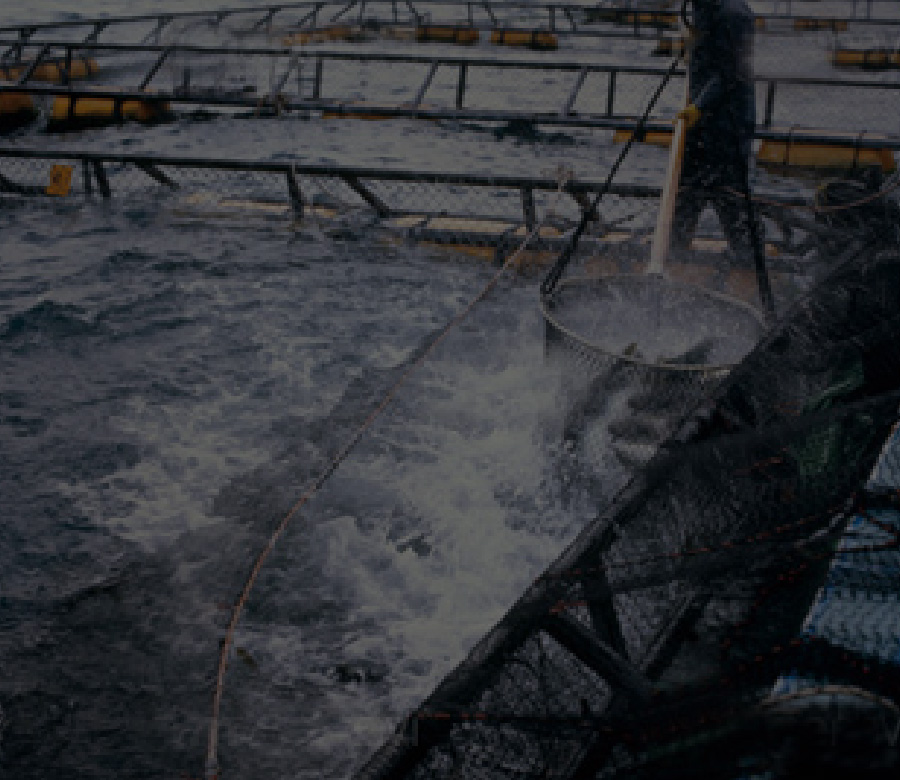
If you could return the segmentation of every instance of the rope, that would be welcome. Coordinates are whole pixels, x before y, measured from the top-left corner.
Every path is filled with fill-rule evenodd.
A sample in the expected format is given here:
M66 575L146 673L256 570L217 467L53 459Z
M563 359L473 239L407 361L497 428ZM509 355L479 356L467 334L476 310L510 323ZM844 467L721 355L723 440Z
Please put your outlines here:
M276 543L300 509L314 496L334 473L393 400L411 375L418 369L453 330L465 320L479 302L485 299L537 235L559 201L570 174L561 170L558 177L559 185L556 194L556 200L543 219L535 225L512 254L507 257L502 266L479 293L456 315L446 324L425 349L406 369L389 389L380 402L320 474L293 505L278 524L265 545L257 556L238 599L235 604L220 649L206 755L205 770L207 780L219 780L218 743L220 713L229 654L240 617L260 572Z
M892 183L887 186L856 201L844 204L831 206L822 206L814 203L810 205L804 204L792 204L759 196L752 196L754 202L778 208L808 211L814 213L832 213L857 208L887 195L900 188L900 175L897 175ZM730 187L723 187L722 190L735 197L744 197L742 193Z
M541 286L541 294L546 297L552 293L572 256L588 223L597 212L600 201L608 191L619 168L635 142L642 137L644 128L652 110L665 87L675 72L683 56L679 54L673 61L669 69L660 83L635 127L630 137L611 168L606 180L588 209L584 209L580 222L573 232L567 245L562 251Z

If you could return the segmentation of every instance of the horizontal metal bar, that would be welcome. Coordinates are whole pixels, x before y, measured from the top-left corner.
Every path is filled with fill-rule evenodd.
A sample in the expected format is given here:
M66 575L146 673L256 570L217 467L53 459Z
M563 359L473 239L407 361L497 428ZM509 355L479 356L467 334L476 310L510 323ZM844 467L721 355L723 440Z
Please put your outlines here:
M610 117L603 115L572 113L563 117L557 112L523 112L495 110L440 108L388 105L367 105L306 99L292 100L286 98L279 104L281 110L318 111L340 116L373 115L396 118L498 122L522 121L540 125L622 130L633 130L638 123L631 117ZM780 131L758 125L753 137L758 139L796 143L825 144L847 148L900 150L900 136L871 136L864 133L855 134L810 130L796 130ZM236 95L212 96L157 92L150 99L146 92L121 90L113 88L93 88L89 89L67 89L64 94L76 97L102 97L123 100L144 100L180 104L207 105L236 108L259 109L259 98ZM9 92L56 95L61 93L59 86L51 85L0 84L0 93ZM647 133L663 133L671 131L671 123L663 121L645 123L644 128Z
M21 29L31 29L40 30L84 27L99 24L107 26L157 20L161 18L183 19L208 17L215 18L223 14L227 16L254 14L269 11L305 10L316 5L346 5L346 2L317 3L312 0L269 6L218 9L214 11L189 11L109 17L101 19L89 19L69 20L22 25L0 25L0 31L17 31ZM900 17L871 17L804 14L800 15L768 13L756 13L756 17L768 21L780 21L789 22L799 19L810 19L854 25L877 26L900 26ZM567 12L593 10L596 6L592 4L532 4L521 1L515 2L493 2L490 6L492 18L495 10L511 10L537 12L548 12L553 7ZM443 0L417 0L420 6L459 7L462 14L466 8L466 2L447 2ZM573 34L585 33L583 29ZM768 32L764 29L756 32ZM590 34L597 31L586 31Z
M292 170L296 176L345 177L368 180L395 181L426 181L437 184L454 184L515 189L526 187L538 190L555 191L560 187L557 179L503 175L465 174L453 172L433 172L390 170L348 166L190 157L162 155L134 155L75 150L70 148L48 149L32 149L10 146L0 148L0 159L79 160L171 168L187 168L266 172L284 174ZM614 184L609 193L626 197L658 197L661 191L657 186ZM603 181L567 181L566 191L593 192L602 187Z
M590 62L499 59L453 55L437 57L421 54L397 54L318 50L297 50L291 47L224 47L178 44L121 44L109 43L86 45L64 40L29 42L22 48L40 48L44 46L61 49L121 52L142 52L159 53L168 50L174 53L238 56L270 56L274 57L295 56L311 59L370 62L430 64L436 62L442 65L482 67L494 69L513 69L589 73L620 73L651 77L661 77L670 73L668 68ZM855 88L900 89L900 82L880 82L869 79L832 79L828 78L758 74L753 78L756 83ZM0 46L18 46L20 42L13 39L0 39ZM675 69L673 76L684 76L684 69Z

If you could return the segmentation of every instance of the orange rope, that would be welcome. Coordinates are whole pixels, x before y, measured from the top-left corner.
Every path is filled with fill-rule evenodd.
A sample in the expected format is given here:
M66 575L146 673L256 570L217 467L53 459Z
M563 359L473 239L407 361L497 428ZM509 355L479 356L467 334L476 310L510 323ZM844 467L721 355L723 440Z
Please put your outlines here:
M281 537L291 520L318 491L348 456L371 426L388 406L413 372L418 369L452 330L462 322L471 312L496 286L502 277L538 233L544 222L540 222L528 233L518 248L506 260L503 265L483 289L456 315L449 321L423 352L403 373L391 387L381 401L322 472L300 497L282 519L257 557L239 597L232 610L231 618L221 644L206 755L205 771L207 780L219 780L218 763L218 740L220 712L229 653L240 617L259 573L277 541ZM557 197L561 192L565 182L561 179Z

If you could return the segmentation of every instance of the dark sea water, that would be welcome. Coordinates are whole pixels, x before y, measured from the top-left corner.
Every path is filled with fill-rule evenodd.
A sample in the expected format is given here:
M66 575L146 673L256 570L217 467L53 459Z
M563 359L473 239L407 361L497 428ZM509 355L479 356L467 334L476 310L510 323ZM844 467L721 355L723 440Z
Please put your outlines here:
M434 334L486 285L497 269L477 260L421 247L386 243L359 223L337 231L313 222L297 228L183 220L165 197L49 205L0 204L0 512L0 777L5 780L167 778L202 774L218 652L232 604L272 530ZM294 520L263 570L238 629L223 700L220 761L225 778L343 778L353 772L593 514L598 499L570 487L558 455L567 384L543 359L536 277L510 275L430 357L325 486ZM616 150L606 135L576 134L566 143L539 146L451 127L394 122L355 126L285 120L224 120L108 130L59 137L30 133L13 143L157 152L537 175L564 162L586 178L600 178ZM79 3L82 16L209 7L209 3L106 2ZM4 23L71 18L71 4L43 1L0 10ZM659 181L666 153L649 148L623 170L628 181Z

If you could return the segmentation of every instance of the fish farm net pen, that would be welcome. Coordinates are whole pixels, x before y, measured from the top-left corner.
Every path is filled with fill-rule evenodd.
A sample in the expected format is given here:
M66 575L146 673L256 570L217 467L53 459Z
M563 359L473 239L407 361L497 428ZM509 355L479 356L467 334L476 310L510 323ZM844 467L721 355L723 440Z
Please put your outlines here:
M881 538L840 541L847 559L898 555L900 524L875 510L886 498L862 489L876 462L900 485L895 453L881 451L898 420L900 354L895 335L899 326L900 258L896 252L861 251L858 246L785 315L740 364L701 398L618 494L356 776L357 780L382 778L595 778L669 769L706 745L714 758L681 766L685 777L707 777L712 763L725 777L747 762L766 765L767 753L788 750L775 729L768 748L752 738L757 709L782 673L838 682L895 702L900 692L897 663L798 632L835 554L835 550L849 524L857 519ZM616 380L608 365L598 364L598 383L591 395L600 398ZM654 393L644 393L640 381L629 388L637 408ZM857 744L845 745L856 760L867 760ZM861 712L860 718L882 717L882 710Z
M531 240L540 233L541 223L532 227L516 249L508 255L500 269L457 315L452 318L409 363L378 404L314 481L306 489L276 526L254 563L233 609L220 650L205 762L205 773L208 780L216 780L219 776L218 747L220 711L228 662L232 651L234 634L240 618L258 576L270 553L290 522L331 477L394 399L412 374L418 370L451 332L465 321L474 308L495 289L499 281L514 265ZM566 180L560 177L556 194L558 202Z

